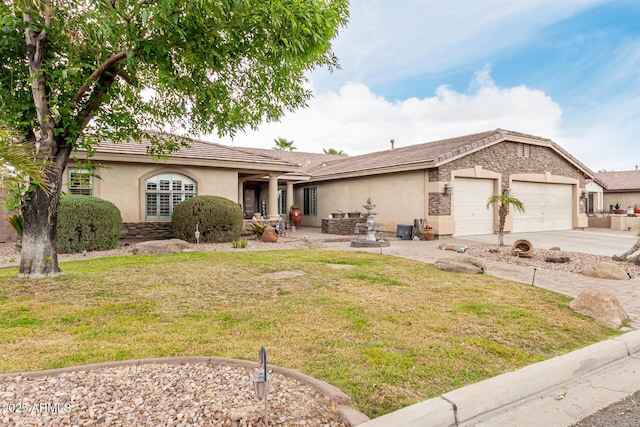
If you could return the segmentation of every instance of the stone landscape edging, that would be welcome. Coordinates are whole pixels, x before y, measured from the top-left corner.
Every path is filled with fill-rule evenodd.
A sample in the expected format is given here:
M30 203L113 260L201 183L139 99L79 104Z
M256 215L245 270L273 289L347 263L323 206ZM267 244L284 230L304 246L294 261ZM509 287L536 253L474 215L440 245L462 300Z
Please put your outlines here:
M15 377L37 378L60 375L66 373L100 370L98 369L158 364L178 365L195 364L207 364L213 366L226 366L253 369L258 368L258 362L244 360L219 357L195 356L186 356L182 357L172 357L160 358L138 359L82 365L48 370L0 374L0 379ZM269 364L269 369L278 374L292 378L309 387L316 390L336 405L337 410L345 423L352 426L368 421L369 417L357 410L352 404L351 398L336 387L318 379L305 375L298 371Z

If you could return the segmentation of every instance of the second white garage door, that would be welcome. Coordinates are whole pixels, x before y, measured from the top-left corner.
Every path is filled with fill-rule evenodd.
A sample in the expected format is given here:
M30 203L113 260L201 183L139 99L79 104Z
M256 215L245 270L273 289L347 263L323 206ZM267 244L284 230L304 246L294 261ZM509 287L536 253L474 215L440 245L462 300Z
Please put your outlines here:
M482 179L456 178L454 182L454 207L453 211L455 224L455 236L494 234L493 217L493 207L487 209L487 200L493 195L494 181L490 179Z
M513 221L513 232L524 232L547 231L568 230L572 229L572 210L573 202L571 185L523 182L513 181L511 195L523 202L525 210L524 215L512 209Z

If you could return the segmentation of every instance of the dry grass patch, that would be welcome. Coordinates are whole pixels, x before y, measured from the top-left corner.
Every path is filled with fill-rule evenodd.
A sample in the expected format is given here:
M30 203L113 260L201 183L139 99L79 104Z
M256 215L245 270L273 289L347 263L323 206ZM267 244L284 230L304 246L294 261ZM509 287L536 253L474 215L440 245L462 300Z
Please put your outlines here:
M134 256L63 263L64 276L45 280L16 279L16 270L0 271L0 372L14 372L126 359L186 355L211 355L254 360L261 344L267 346L272 364L295 369L329 382L352 396L359 409L373 417L486 378L588 345L618 333L574 313L567 307L570 299L545 290L484 275L467 275L446 273L419 262L374 254L315 250L294 251L189 253L164 256ZM282 272L302 272L294 276Z

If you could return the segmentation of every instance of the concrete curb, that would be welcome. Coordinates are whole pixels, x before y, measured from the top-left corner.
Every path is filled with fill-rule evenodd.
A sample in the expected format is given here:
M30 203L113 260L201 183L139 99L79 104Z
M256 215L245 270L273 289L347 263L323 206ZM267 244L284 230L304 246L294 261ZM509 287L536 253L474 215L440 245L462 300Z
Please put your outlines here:
M177 357L140 359L83 365L50 370L14 373L0 374L0 379L20 376L28 378L35 378L60 375L65 373L98 370L98 369L155 364L183 365L190 364L204 364L214 366L226 366L253 369L258 368L258 362L243 360L218 357L193 356ZM297 380L301 383L316 390L335 404L344 422L352 426L365 422L370 419L364 414L356 410L352 405L351 398L337 388L327 383L304 374L298 371L269 364L268 367L274 372Z
M358 427L405 426L455 426L469 423L481 416L485 419L493 412L561 385L589 375L611 364L640 356L640 331L633 331L622 336L588 346L579 350L525 367L519 370L503 374L478 383L473 384L363 423Z

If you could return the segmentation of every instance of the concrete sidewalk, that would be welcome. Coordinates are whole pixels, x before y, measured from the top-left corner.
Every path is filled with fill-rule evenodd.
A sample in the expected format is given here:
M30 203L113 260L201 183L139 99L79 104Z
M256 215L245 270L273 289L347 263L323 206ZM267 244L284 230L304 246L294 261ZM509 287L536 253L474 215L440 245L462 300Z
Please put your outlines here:
M480 426L507 427L568 426L618 401L640 389L640 331L634 331L609 340L459 389L358 425L362 427L417 426ZM538 268L534 285L574 297L583 290L595 287L603 287L612 290L630 317L634 328L640 328L640 279L636 278L625 282L590 278L577 274ZM441 257L469 256L437 249L441 241L393 241L390 247L373 249L351 248L348 241L324 241L321 246L327 249L364 251L414 259L430 263ZM524 283L532 283L533 268L490 261L486 261L488 274ZM577 238L570 234L562 236L550 234L543 236L572 251L591 253L588 249L594 247L594 241L599 241L603 236L578 231ZM623 235L618 237L607 236L606 252L623 253L634 241ZM301 229L299 235L306 235L308 240L324 240L335 236L322 235L314 229ZM471 240L449 239L445 243L465 245L474 244ZM534 245L541 247L535 240L540 241L540 236L535 236Z

